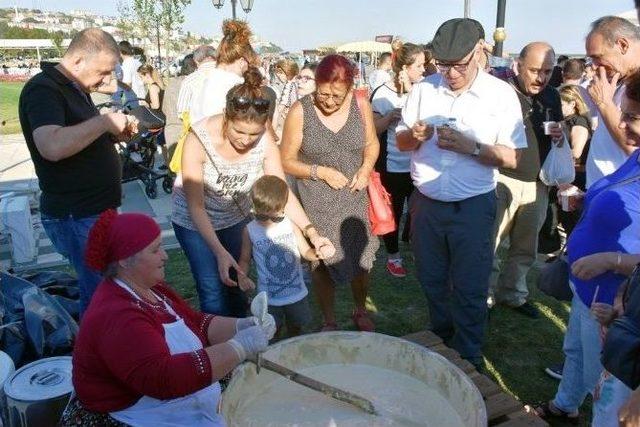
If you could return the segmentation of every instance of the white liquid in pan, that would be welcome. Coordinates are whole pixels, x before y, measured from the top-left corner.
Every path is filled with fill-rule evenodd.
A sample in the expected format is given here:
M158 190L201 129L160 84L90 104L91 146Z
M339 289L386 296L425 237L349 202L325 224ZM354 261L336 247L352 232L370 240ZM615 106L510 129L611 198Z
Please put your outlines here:
M241 405L230 425L251 427L256 426L296 426L300 427L333 426L425 426L452 427L463 426L462 421L457 413L439 393L422 382L401 373L368 365L351 364L347 365L330 364L300 370L299 372L323 382L357 394L372 401L379 415L371 415L346 403L341 402L281 377L276 379Z

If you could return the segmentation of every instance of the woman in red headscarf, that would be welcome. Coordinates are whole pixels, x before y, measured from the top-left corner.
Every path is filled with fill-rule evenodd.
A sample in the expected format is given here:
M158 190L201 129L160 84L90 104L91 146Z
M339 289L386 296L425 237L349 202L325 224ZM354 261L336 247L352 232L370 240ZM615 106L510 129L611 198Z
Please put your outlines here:
M220 393L218 381L249 356L265 349L275 330L275 323L266 327L257 326L254 318L237 319L200 313L195 311L164 283L164 267L168 256L161 245L160 227L147 215L130 213L120 214L112 210L104 212L90 231L86 252L87 265L104 273L105 278L97 289L83 318L73 353L73 382L77 398L70 403L63 417L62 425L173 425L224 426L224 420L217 410Z

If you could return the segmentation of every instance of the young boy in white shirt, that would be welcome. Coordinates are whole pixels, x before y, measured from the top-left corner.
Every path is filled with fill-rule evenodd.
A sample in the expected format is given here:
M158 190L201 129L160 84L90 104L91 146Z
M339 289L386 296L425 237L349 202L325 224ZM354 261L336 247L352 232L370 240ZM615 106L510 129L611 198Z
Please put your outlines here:
M288 336L300 335L302 328L312 319L307 297L308 291L303 278L301 257L309 261L316 261L333 255L327 245L317 250L311 247L298 227L285 216L284 209L287 202L289 191L286 182L276 176L266 175L258 179L253 186L251 192L254 214L254 219L247 224L243 232L242 249L238 265L242 271L248 272L252 257L255 262L258 275L258 291L266 291L268 296L268 312L274 316L278 330L276 335L280 337L285 323ZM255 288L253 282L245 275L239 275L239 287L245 291Z

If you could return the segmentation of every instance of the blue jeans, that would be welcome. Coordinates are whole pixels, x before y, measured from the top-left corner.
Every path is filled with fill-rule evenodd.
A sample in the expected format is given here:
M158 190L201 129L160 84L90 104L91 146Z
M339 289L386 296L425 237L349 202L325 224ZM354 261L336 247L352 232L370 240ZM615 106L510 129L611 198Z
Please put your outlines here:
M607 371L603 371L596 390L593 405L593 410L592 427L618 427L619 423L618 418L618 411L631 396L632 390L619 380Z
M202 312L233 317L245 317L247 310L247 297L238 287L227 287L220 279L216 256L199 232L185 228L172 222L176 237L186 255L194 278ZM247 222L242 222L226 229L216 231L216 234L222 245L237 261L240 255L242 242L242 232ZM230 275L233 280L237 279L235 271L231 271Z
M457 202L442 202L428 198L418 191L414 191L410 199L411 231L411 243L417 270L417 277L427 298L432 331L441 337L464 358L475 364L482 363L482 349L487 311L486 301L493 258L492 237L496 210L496 195L493 191Z
M89 231L98 218L98 215L76 219L71 216L61 219L42 214L41 217L43 228L54 246L56 251L68 259L75 270L77 275L80 294L80 317L84 312L88 306L92 296L102 279L102 275L99 273L90 269L85 263L84 259L85 249Z
M600 360L600 354L602 350L602 345L599 334L599 324L591 315L589 309L575 294L572 301L569 321L564 339L563 348L565 356L562 379L553 402L556 407L567 412L575 412L582 404L588 393L592 394L603 370Z

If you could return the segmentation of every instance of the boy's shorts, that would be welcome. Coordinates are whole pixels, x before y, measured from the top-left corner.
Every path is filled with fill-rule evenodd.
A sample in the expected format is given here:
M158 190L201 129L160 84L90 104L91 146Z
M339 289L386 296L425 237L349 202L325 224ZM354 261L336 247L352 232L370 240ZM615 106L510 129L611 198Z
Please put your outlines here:
M275 319L277 327L280 328L285 324L289 326L300 327L306 326L311 320L311 313L307 297L306 295L303 299L291 304L280 306L268 305L268 311Z

